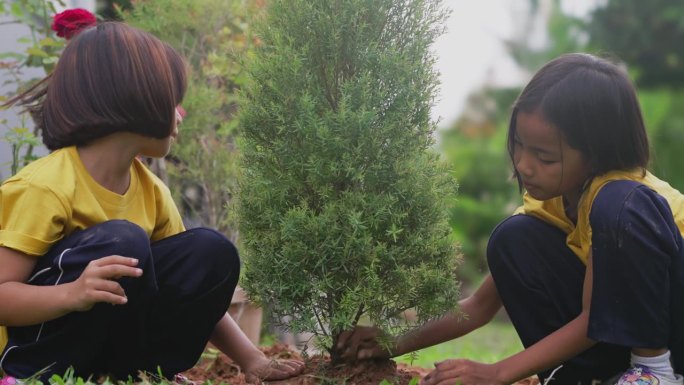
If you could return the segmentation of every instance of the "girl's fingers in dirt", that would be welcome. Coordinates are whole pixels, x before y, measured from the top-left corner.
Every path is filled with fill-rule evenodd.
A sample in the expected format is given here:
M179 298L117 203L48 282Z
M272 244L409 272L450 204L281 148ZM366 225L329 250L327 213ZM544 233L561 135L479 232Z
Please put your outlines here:
M338 350L341 350L340 355L343 361L351 362L356 361L357 357L358 345L353 343L349 343L349 341L341 346L338 344L339 347Z
M354 330L347 330L340 333L337 344L336 349L341 349L345 348L346 345L348 340L354 332Z
M468 360L460 359L449 359L441 361L434 363L436 370L444 370L456 367L458 367L468 362Z
M364 360L374 358L378 358L384 355L379 351L379 349L375 347L370 347L372 348L362 348L358 350L357 355L357 359L362 360Z
M347 346L353 345L357 345L363 341L370 341L375 339L377 335L377 329L372 327L364 326L357 326L351 330L342 332L338 340L337 348L341 349Z
M456 374L452 374L442 373L443 374L432 376L426 376L420 383L420 385L448 385L461 384L462 382L460 378Z
M351 347L355 346L357 342L360 327L355 327L354 329L342 332L338 338L337 349L342 350L347 350Z
M421 385L437 385L442 383L443 381L448 380L453 384L460 374L460 370L458 366L458 360L447 360L435 364L436 368L425 376L421 382Z
M356 351L357 352L356 348L352 346L347 346L343 348L345 349L340 353L342 360L348 362L352 362L356 361L357 357Z
M344 332L340 337L338 341L338 349L342 350L341 354L341 358L345 361L353 362L360 359L369 358L360 356L359 353L363 349L372 351L376 350L377 344L376 338L378 334L378 330L376 328L363 326L357 326L351 331ZM374 356L372 353L370 357Z

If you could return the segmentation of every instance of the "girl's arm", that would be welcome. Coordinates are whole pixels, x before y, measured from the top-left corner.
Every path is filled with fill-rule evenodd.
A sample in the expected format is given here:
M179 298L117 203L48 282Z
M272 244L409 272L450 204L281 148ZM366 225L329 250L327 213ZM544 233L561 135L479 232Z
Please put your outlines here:
M593 346L596 342L587 337L590 302L591 300L593 271L592 266L592 258L590 254L588 259L584 282L583 295L583 308L581 313L573 320L556 331L525 350L495 364L482 364L466 360L448 360L436 364L436 369L427 376L421 384L429 385L452 383L457 382L464 385L488 383L510 384L544 370L551 369Z
M451 340L467 334L488 323L502 306L502 304L491 275L487 275L477 290L470 296L458 302L462 314L451 313L439 319L432 321L415 331L399 338L396 344L396 348L393 352L393 356L401 355Z
M501 307L502 304L491 275L487 275L481 285L471 296L459 301L460 313L451 313L443 317L427 323L416 330L397 338L389 352L385 350L378 341L380 331L373 327L358 326L354 329L344 333L340 336L337 347L343 359L353 361L360 359L378 358L400 355L438 344L464 335L482 326L490 321Z
M18 251L0 246L0 305L0 325L11 326L20 326L36 324L57 318L73 311L82 311L90 309L96 302L108 302L114 304L126 304L126 298L122 288L114 279L124 276L138 277L142 274L141 270L134 267L137 261L133 259L119 256L110 256L91 262L78 279L72 282L53 286L37 286L24 283L29 279L39 257L28 255Z

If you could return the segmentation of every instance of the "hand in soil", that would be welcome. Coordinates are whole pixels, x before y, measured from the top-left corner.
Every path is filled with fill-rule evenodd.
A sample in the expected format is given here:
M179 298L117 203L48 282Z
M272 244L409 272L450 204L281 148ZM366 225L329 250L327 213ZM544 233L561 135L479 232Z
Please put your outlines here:
M374 327L360 326L356 326L353 330L343 332L340 334L336 348L340 358L344 361L349 362L354 362L358 360L385 358L390 358L391 354L378 341L382 339L387 339L380 330Z
M290 359L270 359L265 357L253 363L249 368L245 368L245 378L248 383L255 384L260 384L264 381L282 380L299 375L304 369L304 362L300 360Z
M436 363L434 370L424 377L420 384L423 385L451 385L455 384L466 385L502 385L505 383L498 379L498 371L496 366L492 364L485 364L463 359L454 359Z

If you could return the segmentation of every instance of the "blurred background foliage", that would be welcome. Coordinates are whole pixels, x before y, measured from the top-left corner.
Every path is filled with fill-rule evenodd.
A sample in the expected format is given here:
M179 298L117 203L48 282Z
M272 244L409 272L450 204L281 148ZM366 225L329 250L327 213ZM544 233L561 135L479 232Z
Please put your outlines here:
M238 108L238 91L246 79L241 64L241 58L259 41L251 36L248 21L249 15L264 6L262 2L238 0L201 0L189 1L167 0L121 0L117 1L100 1L98 14L121 20L156 35L177 49L187 60L189 69L188 90L182 105L187 114L180 128L181 134L166 160L148 160L154 171L164 179L171 188L187 227L205 226L217 229L234 241L239 237L229 213L238 170L237 162L238 152L236 141L239 134L236 115Z
M684 47L681 42L684 37L684 2L673 0L657 0L646 2L638 0L609 0L600 2L585 20L563 13L560 0L529 0L529 12L522 22L521 33L505 41L508 52L520 68L531 76L541 65L562 53L584 51L617 60L623 64L636 84L651 141L652 153L652 170L679 190L684 192L684 169L678 156L684 145ZM510 107L522 88L496 88L486 84L470 96L460 118L441 132L440 149L452 165L454 177L458 179L460 188L456 203L451 214L451 224L456 238L462 245L465 261L460 271L463 283L477 283L486 270L486 246L489 235L498 222L511 213L522 202L517 186L510 178L511 168L505 146L505 136L509 120ZM544 22L545 44L541 47L530 43L535 32L534 25L541 17Z
M170 43L188 57L191 70L190 87L184 105L188 113L179 142L168 159L157 166L169 183L188 222L219 228L233 238L237 237L227 210L235 180L238 129L235 113L238 108L236 94L244 80L238 59L259 41L250 34L249 14L265 5L263 0L97 0L98 16L103 19L120 19L152 32ZM677 0L601 0L585 19L564 14L561 0L520 0L528 5L528 12L516 21L520 32L504 40L509 55L529 76L545 62L565 52L584 51L615 58L624 63L637 87L652 144L652 170L680 190L684 190L684 169L678 156L684 144L684 51L684 2ZM486 271L485 250L489 234L499 221L511 213L521 200L517 187L510 179L511 169L505 147L505 133L508 123L510 107L521 88L502 88L487 83L472 93L460 117L439 132L439 149L451 164L453 176L459 181L460 191L450 216L455 238L461 243L466 262L461 267L461 278L466 285L477 282ZM28 66L40 66L49 72L63 43L52 37L43 11L54 4L47 0L15 0L0 3L0 12L16 22L28 24L33 34L26 38L27 51L0 55L0 71L13 71ZM539 30L540 19L545 45L531 44ZM26 82L13 78L19 90Z

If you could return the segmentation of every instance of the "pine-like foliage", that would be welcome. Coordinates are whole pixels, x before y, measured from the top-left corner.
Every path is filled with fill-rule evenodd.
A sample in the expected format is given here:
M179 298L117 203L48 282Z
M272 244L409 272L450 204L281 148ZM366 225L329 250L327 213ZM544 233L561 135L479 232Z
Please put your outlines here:
M246 65L251 79L244 91L241 119L243 131L243 168L237 209L246 263L243 285L254 300L269 307L275 319L294 332L309 331L321 336L322 347L330 350L340 332L364 320L393 335L417 324L406 324L400 315L409 308L415 308L419 324L455 308L459 287L454 274L458 257L447 220L449 196L456 192L456 185L431 149L435 124L429 116L438 82L430 46L443 29L444 12L439 0L273 0L257 26L262 45Z

